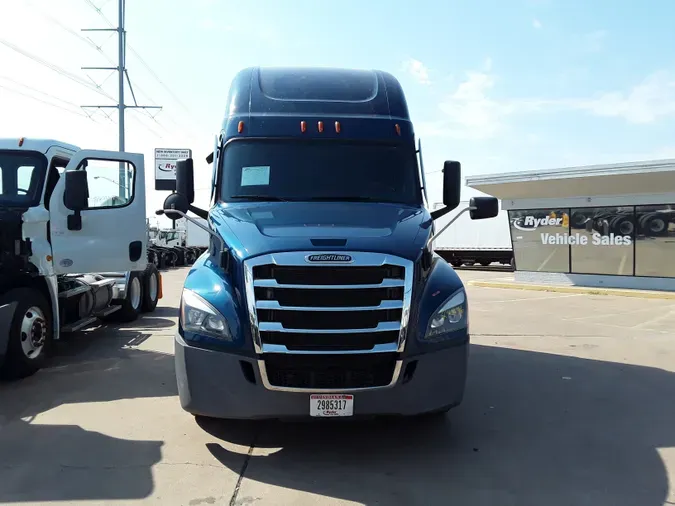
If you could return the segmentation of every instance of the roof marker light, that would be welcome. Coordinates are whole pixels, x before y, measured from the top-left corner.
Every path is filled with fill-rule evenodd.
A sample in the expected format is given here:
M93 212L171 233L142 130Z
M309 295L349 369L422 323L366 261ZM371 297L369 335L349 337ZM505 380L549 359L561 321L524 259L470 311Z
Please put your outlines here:
M324 126L323 121L318 121L318 130L321 134L324 130Z
M18 142L18 146L21 147L22 147L23 144L25 139L24 137L21 137Z
M238 126L238 133L242 133L244 129L244 121L239 121Z
M341 129L341 126L339 121L335 121L335 129L336 133L340 133Z
M395 128L397 135L401 136L401 129L399 124L395 124Z
M301 121L300 124L302 134L303 133L305 133L307 128L306 122L305 121Z

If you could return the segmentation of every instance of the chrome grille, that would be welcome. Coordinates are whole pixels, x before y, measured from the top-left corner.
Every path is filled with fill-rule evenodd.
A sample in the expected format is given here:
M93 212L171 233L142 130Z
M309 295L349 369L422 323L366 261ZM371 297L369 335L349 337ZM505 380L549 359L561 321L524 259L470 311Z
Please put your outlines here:
M293 390L310 388L323 390L334 383L343 383L343 389L374 388L382 386L382 375L375 379L344 361L344 370L328 378L317 371L310 373L307 364L318 363L319 355L345 355L347 361L349 355L362 354L358 361L379 361L379 371L390 370L389 380L395 381L400 365L395 354L405 349L412 285L413 265L410 261L389 255L364 252L339 252L351 258L349 263L323 261L309 263L308 258L323 254L319 252L282 252L263 256L245 261L245 282L251 328L256 352L263 355L259 361L266 384L279 382ZM278 363L279 354L289 355L285 362ZM265 372L266 356L270 361ZM305 355L315 355L315 361Z

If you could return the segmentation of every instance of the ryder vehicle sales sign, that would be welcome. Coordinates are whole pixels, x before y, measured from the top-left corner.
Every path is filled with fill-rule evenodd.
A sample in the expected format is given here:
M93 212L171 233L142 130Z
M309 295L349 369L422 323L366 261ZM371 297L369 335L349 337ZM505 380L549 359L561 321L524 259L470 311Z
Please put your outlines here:
M629 235L623 235L612 233L604 235L593 229L590 237L586 234L577 232L573 233L569 233L566 231L562 233L554 231L557 228L563 228L567 229L569 226L569 218L565 213L561 217L553 216L541 217L527 216L515 219L512 222L513 227L519 230L526 232L539 233L542 244L551 245L568 245L573 246L577 245L614 246L630 246L633 238ZM539 227L549 227L547 231L542 231Z
M178 160L192 158L192 153L190 149L155 148L155 190L163 190L174 191L176 182L176 164Z

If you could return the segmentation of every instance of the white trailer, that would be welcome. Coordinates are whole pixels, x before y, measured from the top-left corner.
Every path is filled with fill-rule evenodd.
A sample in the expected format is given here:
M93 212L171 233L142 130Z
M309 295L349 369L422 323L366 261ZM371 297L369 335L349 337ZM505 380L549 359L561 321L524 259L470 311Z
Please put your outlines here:
M464 265L473 265L477 263L484 266L494 263L513 265L513 252L507 211L501 209L496 217L483 220L472 220L467 212L461 215L455 222L434 240L433 248L437 254L456 267ZM442 230L460 212L455 210L440 218L435 222L436 231ZM457 209L463 209L468 206L468 202L462 202ZM439 203L435 203L432 210L443 206Z
M186 221L186 245L189 247L193 247L203 249L208 249L210 242L210 236L208 232L190 221ZM200 218L192 218L208 229L208 225L207 220Z

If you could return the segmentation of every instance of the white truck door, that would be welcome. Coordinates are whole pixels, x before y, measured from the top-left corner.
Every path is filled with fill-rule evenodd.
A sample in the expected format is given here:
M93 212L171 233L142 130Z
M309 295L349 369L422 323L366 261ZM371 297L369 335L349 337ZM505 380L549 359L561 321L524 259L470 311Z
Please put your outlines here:
M147 264L147 244L144 160L143 154L138 154L93 150L81 150L72 157L66 168L66 172L74 170L85 170L87 174L88 206L80 212L81 222L79 226L69 223L68 217L77 214L65 206L64 196L66 185L64 172L61 176L50 199L50 229L54 272L58 274L108 272L121 272L143 270Z

